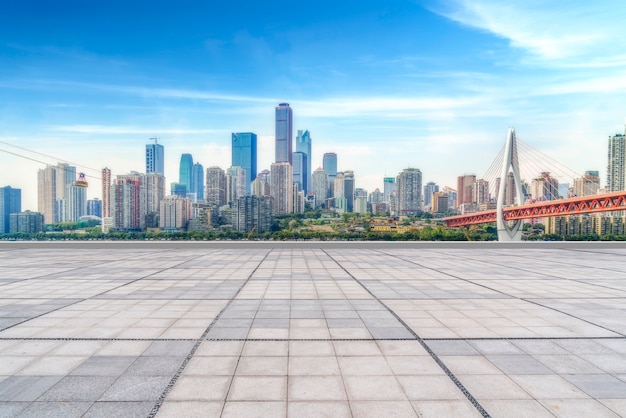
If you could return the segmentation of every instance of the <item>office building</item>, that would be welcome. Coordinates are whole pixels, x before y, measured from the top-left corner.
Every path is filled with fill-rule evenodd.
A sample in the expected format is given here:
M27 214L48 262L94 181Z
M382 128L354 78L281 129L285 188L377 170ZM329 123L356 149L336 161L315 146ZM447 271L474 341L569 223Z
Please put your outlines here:
M292 156L293 182L298 184L300 190L305 192L308 188L308 178L306 171L307 170L308 158L307 154L302 152L294 152Z
M329 177L329 182L332 182L337 174L337 154L330 152L323 155L323 169Z
M159 173L155 172L151 173L147 173L144 178L145 179L146 201L146 213L158 213L160 209L160 202L165 198L166 190L165 177Z
M446 213L449 209L449 198L448 194L442 191L442 192L437 191L433 193L432 202L432 212L436 214L441 214Z
M424 187L424 192L423 197L424 201L424 205L430 207L432 202L433 196L434 193L439 191L439 186L435 183L431 181L427 183Z
M201 163L195 163L192 168L192 172L191 189L186 192L191 193L195 193L197 200L204 200L205 187L204 184L204 169Z
M334 198L345 197L344 194L344 173L342 172L337 172L334 178L332 190L333 192L332 197ZM330 175L329 177L329 184L330 182Z
M108 168L103 168L101 172L102 182L102 218L110 218L111 216L110 202L111 184L111 170Z
M179 179L178 183L185 186L185 196L187 192L193 192L191 188L193 180L193 158L191 154L186 153L181 155L180 163L179 168Z
M41 232L44 230L44 215L38 212L24 211L26 212L11 213L10 218L10 224L8 233L22 233L29 234Z
M167 196L160 202L159 209L159 228L167 232L182 231L186 230L188 222L191 218L192 210L192 204L189 199L176 196Z
M344 192L344 196L346 199L346 212L354 212L355 190L355 179L353 171L348 170L344 172L344 180L343 184Z
M551 176L549 172L542 172L539 176L532 180L530 187L530 192L531 198L537 201L555 200L560 198L559 191L559 183L557 179Z
M311 171L312 163L312 152L311 154L312 141L309 130L301 131L303 130L298 130L296 138L296 152L301 152L306 154L307 162L304 170L303 170L306 181L306 187L304 190L306 194L312 191L312 169ZM295 168L294 170L294 176L295 174Z
M11 187L11 186L8 186L0 188L0 234L5 233L9 233L10 229L10 215L13 213L17 213L21 212L21 189Z
M102 200L98 199L99 198L95 198L93 199L87 200L87 215L90 216L96 216L102 218Z
M422 198L422 174L419 169L411 168L407 168L397 175L396 182L397 208L399 216L417 216L421 210Z
M247 132L245 133L232 133L231 138L232 157L231 166L238 166L243 168L246 173L246 194L251 194L251 184L257 175L257 135L253 133Z
M607 177L607 192L614 192L626 190L626 136L621 134L617 134L608 138L608 154Z
M242 196L233 202L232 221L233 228L246 233L255 232L264 233L262 232L270 231L273 224L273 205L272 198L267 196Z
M226 182L224 170L217 166L211 166L206 171L206 203L215 206L221 206L226 204Z
M74 182L66 187L65 199L66 211L65 222L78 222L79 218L87 214L87 188L79 186Z
M579 197L592 195L596 195L600 187L600 179L598 171L586 171L582 177L574 179L573 195Z
M56 193L57 189L56 184L57 179L56 174L56 167L48 165L43 169L38 169L38 212L43 214L45 224L52 224L56 222Z
M293 197L292 167L290 163L286 162L278 162L271 165L271 170L270 194L273 199L274 214L276 215L288 213L291 213L293 209Z
M326 172L320 167L315 170L312 176L312 191L315 197L315 207L318 208L322 207L326 209L326 201L328 197L329 188L328 185L328 176Z
M292 110L287 103L281 103L276 107L275 112L275 163L286 162L292 163L292 143L293 143Z
M146 174L153 173L157 173L164 176L164 149L163 145L157 143L157 138L149 138L155 142L152 144L146 144Z
M473 203L473 186L476 181L476 175L472 174L466 174L457 178L457 200L456 202L457 206L468 203Z
M354 202L354 212L357 213L364 214L368 213L367 206L367 197L365 196L356 196Z
M226 203L229 204L237 200L238 198L246 195L246 187L247 175L245 171L242 167L237 166L233 166L227 169L225 177L226 193Z

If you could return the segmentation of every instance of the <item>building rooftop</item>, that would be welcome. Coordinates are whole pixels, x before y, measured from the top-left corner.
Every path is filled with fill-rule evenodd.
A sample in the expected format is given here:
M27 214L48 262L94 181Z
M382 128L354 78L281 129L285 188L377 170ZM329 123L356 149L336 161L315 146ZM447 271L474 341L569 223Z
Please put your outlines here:
M291 416L375 417L388 416L533 416L626 416L626 246L617 243L559 244L331 243L86 243L0 243L0 416L126 417Z

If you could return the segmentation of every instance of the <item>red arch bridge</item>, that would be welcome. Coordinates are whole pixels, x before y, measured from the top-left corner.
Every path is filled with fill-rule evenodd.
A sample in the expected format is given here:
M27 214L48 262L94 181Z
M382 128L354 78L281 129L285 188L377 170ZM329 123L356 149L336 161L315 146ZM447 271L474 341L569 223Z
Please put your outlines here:
M539 202L527 205L503 208L503 217L505 221L511 221L547 217L573 215L579 215L593 213L626 210L626 191L621 191L608 194L597 195ZM497 210L492 210L442 218L445 225L449 227L454 227L479 224L489 223L497 221Z

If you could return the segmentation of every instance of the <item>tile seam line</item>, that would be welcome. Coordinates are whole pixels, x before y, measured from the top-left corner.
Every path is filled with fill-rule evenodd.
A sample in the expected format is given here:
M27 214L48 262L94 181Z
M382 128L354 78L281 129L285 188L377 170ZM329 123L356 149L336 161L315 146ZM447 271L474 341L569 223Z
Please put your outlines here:
M258 262L257 266L253 269L234 295L230 299L222 309L215 317L199 338L195 340L195 343L177 371L170 380L153 407L147 418L154 418L157 414L165 400L174 386L189 362L194 357L195 353L214 325L225 311L229 307L253 276L267 258L272 251L271 249L265 251L263 258Z
M0 333L27 322L41 317L50 313L55 312L61 309L72 306L90 299L105 300L109 299L96 299L109 292L152 276L170 268L165 268L155 272L143 277L138 278L129 282L125 283L102 292L94 295L87 298L66 298L70 300L75 299L75 302L69 304L58 308L27 319L25 320L2 329L0 329ZM197 256L199 257L194 257L194 259L201 257L202 256ZM63 297L58 299L63 300ZM176 265L183 264L180 263Z
M395 317L415 338L437 364L444 372L447 376L463 394L482 416L486 418L491 416L478 401L443 362L439 357L426 343L420 336L416 333L392 310L367 288L342 265L336 261L334 257L327 252L325 248L321 250L353 279L357 283Z

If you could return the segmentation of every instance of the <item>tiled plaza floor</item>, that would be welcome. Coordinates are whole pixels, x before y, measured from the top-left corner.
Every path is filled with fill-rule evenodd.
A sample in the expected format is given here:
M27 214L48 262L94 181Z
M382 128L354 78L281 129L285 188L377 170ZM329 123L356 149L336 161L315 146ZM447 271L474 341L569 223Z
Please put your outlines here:
M311 244L298 249L283 245L184 245L179 247L108 244L72 248L52 245L0 245L0 417L152 417L256 417L400 417L483 416L506 417L626 417L626 246L458 246L375 246Z

